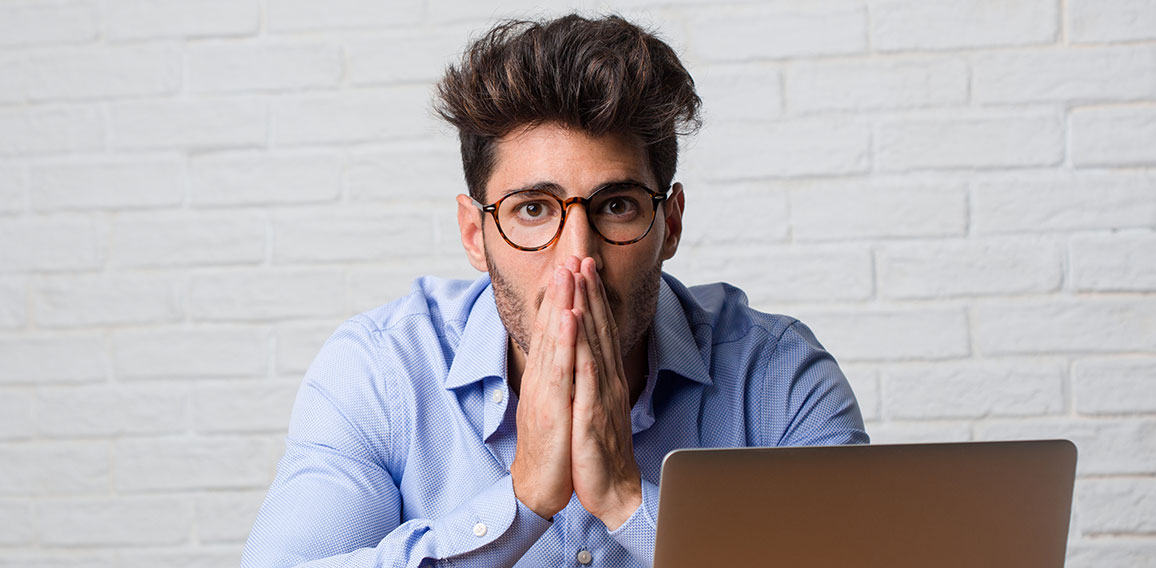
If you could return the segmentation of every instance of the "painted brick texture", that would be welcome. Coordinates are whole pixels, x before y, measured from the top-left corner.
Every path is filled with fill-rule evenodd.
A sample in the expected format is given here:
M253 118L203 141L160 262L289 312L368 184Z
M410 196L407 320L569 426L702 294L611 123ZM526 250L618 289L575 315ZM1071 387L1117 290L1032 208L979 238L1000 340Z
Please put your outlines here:
M1156 0L777 0L757 1L659 0L511 2L338 0L12 0L0 3L0 567L233 567L279 456L300 378L325 339L344 318L404 295L416 276L474 277L457 235L455 195L465 191L455 133L432 117L432 84L470 38L501 16L552 14L569 8L615 10L658 29L683 57L704 99L704 129L681 145L679 180L686 185L685 235L667 270L690 285L723 279L744 289L755 308L801 317L844 365L875 443L1065 437L1077 442L1081 456L1067 565L1156 567L1156 98Z

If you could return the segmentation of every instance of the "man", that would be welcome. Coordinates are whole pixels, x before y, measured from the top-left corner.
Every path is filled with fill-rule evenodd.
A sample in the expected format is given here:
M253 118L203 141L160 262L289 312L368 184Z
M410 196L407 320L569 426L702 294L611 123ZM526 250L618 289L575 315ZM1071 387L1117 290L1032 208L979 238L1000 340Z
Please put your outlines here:
M295 406L284 458L244 550L243 566L553 566L564 565L649 566L653 555L659 471L664 454L676 448L861 443L868 441L853 394L835 363L801 323L752 311L741 291L722 284L688 289L660 269L678 248L686 196L674 178L678 133L697 123L699 101L689 76L669 46L618 17L589 20L570 15L550 22L505 22L477 41L439 83L439 113L458 128L469 194L458 197L458 222L469 262L489 275L471 283L420 278L409 296L345 322L323 348L307 374Z

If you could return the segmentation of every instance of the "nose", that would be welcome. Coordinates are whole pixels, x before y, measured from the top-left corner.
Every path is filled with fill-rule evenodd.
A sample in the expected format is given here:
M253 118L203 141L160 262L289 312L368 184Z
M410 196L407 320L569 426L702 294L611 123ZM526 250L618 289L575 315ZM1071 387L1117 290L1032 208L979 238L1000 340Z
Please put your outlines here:
M594 258L597 268L601 268L602 264L600 256L601 245L603 241L593 228L589 220L588 212L582 203L576 201L566 204L567 212L562 231L554 247L556 255L562 260L575 256L580 259L587 257Z

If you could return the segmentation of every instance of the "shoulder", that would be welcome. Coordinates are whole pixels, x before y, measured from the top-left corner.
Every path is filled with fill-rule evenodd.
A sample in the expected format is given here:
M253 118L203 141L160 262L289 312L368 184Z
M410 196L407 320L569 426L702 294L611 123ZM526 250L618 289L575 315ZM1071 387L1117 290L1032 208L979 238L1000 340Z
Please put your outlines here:
M719 282L687 287L674 278L664 274L667 283L681 303L691 328L709 327L712 345L749 341L765 348L774 348L781 338L802 329L809 335L810 331L797 319L786 315L763 312L750 307L746 293L729 283Z

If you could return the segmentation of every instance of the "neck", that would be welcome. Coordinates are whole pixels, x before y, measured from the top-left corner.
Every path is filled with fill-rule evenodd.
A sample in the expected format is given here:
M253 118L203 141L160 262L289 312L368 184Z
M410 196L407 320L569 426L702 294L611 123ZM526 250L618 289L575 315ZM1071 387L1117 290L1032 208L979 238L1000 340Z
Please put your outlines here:
M648 333L637 344L630 352L623 357L623 365L630 391L630 400L631 408L636 403L645 386L649 371L648 356ZM520 396L520 386L526 363L526 355L511 338L507 348L507 360L508 382L514 393Z

